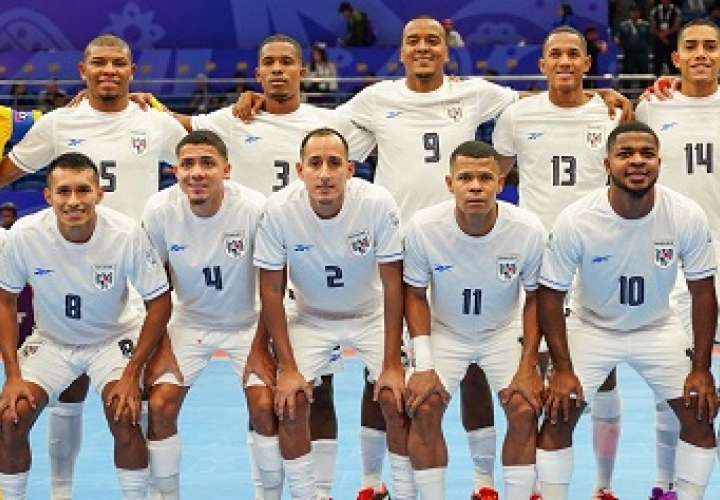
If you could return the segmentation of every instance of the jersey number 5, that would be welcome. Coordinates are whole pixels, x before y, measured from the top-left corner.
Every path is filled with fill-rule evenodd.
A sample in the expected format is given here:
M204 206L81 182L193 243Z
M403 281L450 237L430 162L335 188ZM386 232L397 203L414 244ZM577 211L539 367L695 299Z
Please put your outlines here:
M101 186L104 192L114 192L116 189L116 175L114 171L116 167L116 161L100 161L100 172Z

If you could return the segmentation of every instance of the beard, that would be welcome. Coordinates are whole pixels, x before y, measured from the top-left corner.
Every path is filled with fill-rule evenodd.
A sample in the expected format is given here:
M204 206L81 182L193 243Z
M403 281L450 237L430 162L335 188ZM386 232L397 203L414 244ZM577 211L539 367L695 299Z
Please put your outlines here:
M658 177L653 178L647 186L643 188L639 189L633 189L628 187L624 184L620 178L614 175L610 174L610 179L613 185L620 189L624 192L628 194L632 197L636 199L641 199L649 192L653 189L657 181Z
M287 93L275 93L267 95L269 98L279 103L283 103L286 102L291 99L292 95Z

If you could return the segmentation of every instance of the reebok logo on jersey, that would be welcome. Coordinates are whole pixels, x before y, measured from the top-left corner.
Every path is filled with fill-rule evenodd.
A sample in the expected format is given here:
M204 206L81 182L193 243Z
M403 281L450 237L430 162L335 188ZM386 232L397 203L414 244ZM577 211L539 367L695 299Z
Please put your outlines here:
M296 244L293 250L296 252L303 252L308 251L315 245Z
M76 138L72 138L68 140L67 145L70 147L76 147L80 145L81 143L85 141L85 139Z
M178 244L172 244L169 248L168 250L171 252L179 252L184 251L187 247L186 245Z
M259 136L247 135L244 140L246 144L252 144L256 142L261 139Z
M679 122L668 122L670 123L665 123L660 126L660 131L663 132L669 130L679 124L677 123Z
M44 276L49 274L53 272L53 270L51 269L43 269L45 268L36 267L33 272L34 275L39 276Z
M530 141L536 140L542 137L545 134L542 132L529 132L528 135L527 139Z
M402 113L401 111L388 111L386 114L386 118L391 119L399 117Z
M591 263L602 263L610 261L608 260L613 256L610 254L606 255L596 256L592 259Z
M440 273L451 270L454 267L451 265L445 265L439 264L434 266L434 271Z

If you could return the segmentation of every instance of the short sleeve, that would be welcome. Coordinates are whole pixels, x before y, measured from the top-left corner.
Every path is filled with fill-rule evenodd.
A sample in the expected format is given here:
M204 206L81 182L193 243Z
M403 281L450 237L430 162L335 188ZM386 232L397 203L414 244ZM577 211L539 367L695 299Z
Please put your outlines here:
M386 263L398 261L403 259L403 254L399 214L399 210L396 203L388 192L384 192L382 196L378 200L375 234L375 255L378 263Z
M548 236L543 255L541 269L538 284L560 291L568 291L571 287L574 276L580 262L580 255L579 246L569 217L562 213L558 218L551 232Z
M374 123L375 93L376 84L364 89L353 97L346 103L336 108L336 112L341 113L346 116L357 126L370 132L375 132L376 123Z
M500 155L507 156L516 156L517 154L514 137L514 128L512 108L508 108L501 113L495 124L492 137L493 147Z
M513 89L489 82L481 78L477 77L472 80L475 83L478 103L477 109L483 115L477 119L481 123L489 119L496 118L511 104L519 100L519 93Z
M133 286L145 301L153 300L169 290L169 285L166 272L164 267L157 252L151 243L146 233L140 227L136 227L133 232L132 237L133 242L128 275Z
M209 130L219 135L226 144L231 140L231 132L233 129L235 118L233 116L230 108L226 107L208 114L193 115L191 121L193 130Z
M682 262L685 278L689 281L700 280L714 275L717 270L717 264L715 252L709 225L706 215L699 206L695 205L684 213L685 226L679 251L679 256Z
M431 273L426 254L422 241L422 236L415 219L412 218L407 228L404 242L405 248L403 267L403 279L405 283L413 287L424 288L430 284L431 278Z
M54 117L54 113L50 113L37 121L25 135L21 141L15 145L9 155L10 160L20 169L26 172L31 173L36 171L48 165L55 155L55 142L53 139Z
M527 253L523 267L520 271L520 278L524 288L527 292L537 290L541 266L543 258L544 244L546 240L545 232L538 220L537 226L528 229L533 232L528 242Z
M21 257L20 239L17 228L13 233L3 230L0 233L0 288L12 294L19 294L25 286L28 280L27 270Z
M163 142L159 157L159 160L167 163L174 164L177 162L176 152L176 146L187 133L183 126L175 119L169 115L171 114L154 111L160 115L160 122L163 135Z
M162 262L167 264L169 257L164 228L161 219L160 211L157 206L152 197L145 206L142 218L142 226L149 238L151 243L156 250Z
M363 162L376 146L376 141L374 135L366 129L360 127L353 123L347 114L335 110L331 112L333 127L337 130L344 136L348 143L349 149L349 159Z
M279 214L279 207L268 203L259 223L255 242L254 265L259 268L270 270L281 270L286 267L287 257L287 252L281 228L277 218Z

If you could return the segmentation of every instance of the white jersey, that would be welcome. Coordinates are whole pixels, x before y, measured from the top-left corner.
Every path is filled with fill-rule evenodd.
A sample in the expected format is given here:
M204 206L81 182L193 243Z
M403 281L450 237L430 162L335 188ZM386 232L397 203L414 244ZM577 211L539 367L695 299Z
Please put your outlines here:
M550 101L548 91L523 99L507 108L498 119L493 134L493 145L498 153L505 156L515 156L518 165L520 206L537 214L548 232L561 211L571 203L592 191L607 184L607 176L603 161L606 155L606 141L609 134L616 126L620 118L618 112L615 119L609 119L606 103L596 94L589 102L575 108L564 108L555 105Z
M222 206L214 216L203 218L193 214L186 196L177 185L153 195L146 206L143 217L143 225L164 263L168 264L173 286L177 299L173 311L172 323L186 327L225 331L246 329L252 326L258 317L255 309L256 291L256 272L252 261L255 236L265 199L262 195L231 181L226 181Z
M446 77L441 87L434 91L425 93L412 91L407 87L405 79L379 82L363 90L338 109L361 127L373 133L378 145L378 162L374 182L388 189L399 203L402 221L406 223L417 210L451 198L445 187L444 177L449 171L449 161L452 151L463 142L474 139L479 125L498 116L508 105L518 99L518 93L478 78L455 80Z
M648 124L658 135L660 142L660 155L662 162L659 178L659 182L697 201L707 214L711 229L716 238L720 237L720 90L711 96L698 98L688 97L675 92L672 99L664 101L641 101L637 108L636 115L638 119Z
M232 115L232 105L209 114L192 116L192 126L194 130L207 129L219 135L228 147L229 162L232 166L231 179L267 196L281 189L297 178L296 165L300 158L300 145L306 134L315 129L322 127L329 127L335 129L345 137L350 147L349 158L355 160L364 160L375 146L374 140L370 134L354 126L349 119L338 112L302 103L297 110L291 113L281 115L266 113L259 113L251 123L246 123Z
M639 219L623 219L615 213L608 200L608 191L605 187L589 194L566 208L559 216L551 234L544 254L539 283L553 289L566 291L571 288L576 270L578 275L572 298L572 312L597 327L623 331L638 329L670 316L669 295L675 283L679 262L687 280L698 280L713 276L716 271L716 262L706 216L696 202L657 184L654 206L649 214Z
M268 199L264 216L259 226L254 260L257 267L272 270L281 270L287 266L290 280L295 291L299 313L317 317L354 316L372 314L382 307L382 293L377 265L402 260L402 247L397 206L392 197L385 189L353 177L347 184L343 206L339 214L330 219L320 219L311 207L304 184L298 180Z
M158 256L144 231L130 218L109 208L98 206L96 227L89 241L81 244L69 242L60 234L54 212L49 208L20 219L10 232L0 260L0 287L11 293L20 293L27 283L33 288L33 304L36 324L39 333L63 344L82 345L99 343L123 334L136 333L141 323L136 309L128 306L128 280L146 302L168 291L168 281Z
M159 190L159 162L176 163L175 148L187 131L168 113L162 113L152 109L144 111L131 101L125 110L112 113L100 112L91 107L87 101L83 101L77 108L61 108L44 115L12 150L9 156L17 167L28 172L33 172L48 165L51 160L64 153L77 152L85 154L95 162L100 174L100 183L106 193L102 204L121 212L139 221L142 214L142 208L150 196Z
M454 200L449 200L417 212L412 218L406 230L404 269L404 282L415 287L430 287L432 317L434 321L463 336L473 336L479 332L492 331L509 323L516 316L521 286L528 291L536 290L546 233L538 218L530 212L507 203L498 201L498 216L494 227L487 235L476 237L468 235L461 230L456 221Z

